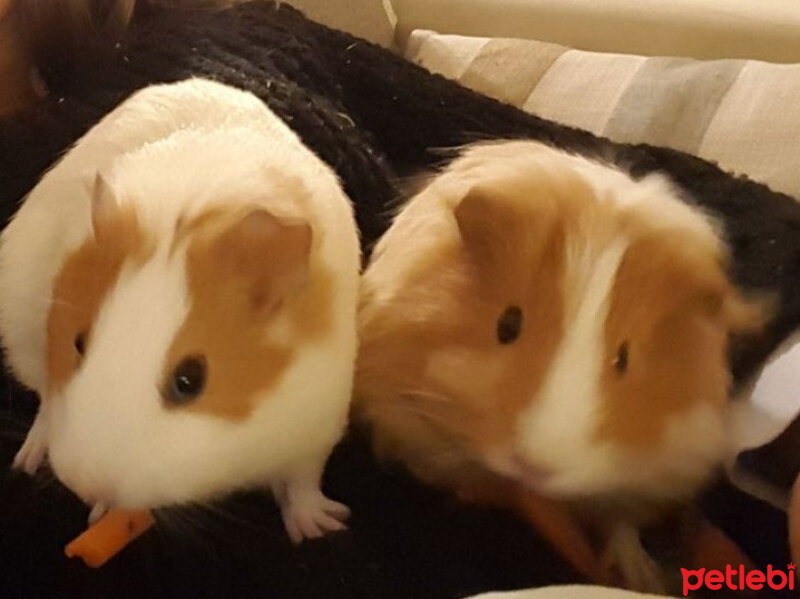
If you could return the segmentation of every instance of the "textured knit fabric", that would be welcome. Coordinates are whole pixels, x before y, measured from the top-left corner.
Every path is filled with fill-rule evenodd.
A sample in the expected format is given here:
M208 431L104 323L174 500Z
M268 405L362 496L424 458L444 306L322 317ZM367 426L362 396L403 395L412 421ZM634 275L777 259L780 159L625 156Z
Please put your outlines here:
M135 90L149 83L179 80L189 76L210 77L254 92L290 125L317 154L337 171L355 204L364 242L369 246L385 228L400 194L393 184L394 173L411 174L443 162L442 150L480 139L503 137L531 137L571 150L612 160L636 176L655 171L665 172L687 193L687 201L696 202L720 218L734 252L733 276L745 288L780 293L780 311L763 341L750 343L735 356L734 370L740 375L751 372L767 353L800 323L800 235L800 209L788 196L771 192L766 186L728 175L709 162L670 149L617 143L520 112L418 68L381 48L306 20L290 6L255 1L221 13L179 14L153 21L133 30L108 64L79 78L74 73L44 72L52 90L50 102L34 116L0 128L0 197L5 217L51 162L106 112Z
M694 200L721 217L734 250L733 275L746 288L777 293L780 308L767 334L761 340L743 340L732 358L739 375L749 372L800 322L800 208L792 200L761 185L728 176L713 165L672 150L620 145L522 113L430 74L377 47L306 20L290 7L265 2L243 5L223 13L163 16L138 25L103 66L82 76L56 70L44 73L52 92L49 101L34 114L0 126L0 205L6 218L44 170L97 120L133 91L147 84L203 75L252 91L269 104L340 177L355 206L366 249L384 230L400 196L399 176L416 174L443 161L442 149L490 137L531 137L592 156L604 156L637 175L663 169ZM82 529L87 511L59 485L6 474L0 479L0 597L283 597L453 599L480 592L578 580L576 576L528 527L510 515L459 505L446 496L415 484L399 471L377 467L360 437L352 436L334 453L326 479L326 492L354 508L350 531L295 549L287 542L276 507L265 493L255 492L230 499L214 509L176 510L159 515L162 524L97 573L61 558L62 545ZM709 512L736 534L759 563L785 557L785 521L780 514L722 487L715 488L725 500L713 502ZM7 464L22 438L34 404L29 396L4 379L6 414L0 423L0 464ZM732 505L731 496L746 507L748 531L735 528L744 508L732 514L716 511L715 505Z

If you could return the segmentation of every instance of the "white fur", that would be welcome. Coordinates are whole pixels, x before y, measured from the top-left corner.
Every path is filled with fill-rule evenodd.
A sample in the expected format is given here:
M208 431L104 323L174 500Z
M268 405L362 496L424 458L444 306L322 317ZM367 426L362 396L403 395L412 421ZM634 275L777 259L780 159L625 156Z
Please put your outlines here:
M546 486L553 489L580 489L605 478L614 465L605 451L592 451L592 441L602 410L600 384L604 355L604 326L609 307L609 297L620 262L627 247L627 240L617 239L607 248L598 252L590 246L568 247L563 300L566 308L563 338L536 399L519 417L518 451L533 464L556 472Z
M0 330L11 367L21 381L41 394L43 416L48 416L47 441L56 474L87 501L130 507L146 507L190 500L201 500L235 488L256 484L311 487L318 484L324 461L345 429L356 349L355 314L359 264L359 245L351 206L332 171L307 149L296 135L254 95L208 81L191 80L176 84L154 86L138 92L99 123L38 183L0 240ZM234 206L258 204L275 213L310 216L314 229L313 254L331 271L334 281L333 330L322 340L303 346L277 388L263 394L256 409L243 422L232 422L211 415L164 409L158 391L166 352L191 303L185 280L185 245L172 255L168 251L177 218L216 205ZM98 170L104 174L120 203L133 202L145 230L155 232L158 245L154 256L140 269L126 267L93 326L91 343L81 368L59 397L46 397L45 330L51 288L63 259L90 235L90 193L86 183ZM287 177L301 181L309 192L308 205L294 201L285 190Z

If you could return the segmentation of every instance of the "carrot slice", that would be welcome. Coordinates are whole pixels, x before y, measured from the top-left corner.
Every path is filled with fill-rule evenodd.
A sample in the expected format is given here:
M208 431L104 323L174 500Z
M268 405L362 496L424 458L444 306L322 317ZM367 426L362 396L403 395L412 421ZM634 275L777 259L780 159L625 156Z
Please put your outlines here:
M99 568L152 526L154 522L152 514L146 510L111 510L65 547L65 553L67 557L80 557L88 567Z
M607 584L607 577L600 557L593 548L587 533L563 503L546 498L518 483L492 477L481 481L473 481L472 485L466 485L457 491L460 499L473 503L488 505L513 510L520 515L531 525L579 572L585 576L592 582L599 584Z
M591 581L597 583L606 583L606 576L599 556L592 547L587 534L565 506L557 501L548 499L527 489L519 492L518 505L523 517L539 531L568 562Z

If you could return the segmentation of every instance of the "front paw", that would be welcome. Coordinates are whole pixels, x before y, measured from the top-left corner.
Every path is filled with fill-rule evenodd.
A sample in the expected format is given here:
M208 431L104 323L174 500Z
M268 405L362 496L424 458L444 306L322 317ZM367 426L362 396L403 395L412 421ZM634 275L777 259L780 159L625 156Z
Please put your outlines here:
M349 508L343 504L329 499L318 489L305 489L300 491L293 490L286 494L285 500L280 500L283 520L288 536L293 543L298 544L305 539L317 539L328 533L347 529L345 523L350 514Z
M46 428L43 423L41 416L38 416L34 422L22 446L15 456L12 467L33 476L43 463L47 454L47 449Z

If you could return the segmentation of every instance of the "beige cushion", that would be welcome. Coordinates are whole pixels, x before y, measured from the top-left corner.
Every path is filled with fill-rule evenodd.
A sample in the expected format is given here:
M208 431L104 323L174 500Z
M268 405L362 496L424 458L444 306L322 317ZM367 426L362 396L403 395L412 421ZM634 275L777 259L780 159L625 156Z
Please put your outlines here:
M715 161L728 171L745 174L800 199L800 64L779 64L741 60L700 61L692 59L586 52L539 41L462 37L415 30L409 40L405 55L419 64L481 92L548 119L588 130L621 142L642 142L671 147Z
M468 599L656 599L662 596L636 593L619 589L585 585L561 585L517 591L482 594Z
M389 0L284 0L304 12L306 16L327 26L342 30L377 44L387 47L391 46L394 38L395 16Z
M705 59L732 58L755 59L777 62L800 62L800 3L796 0L391 0L397 16L397 39L402 47L411 31L421 29L471 36L532 39L562 44L583 50L659 56L681 56Z

